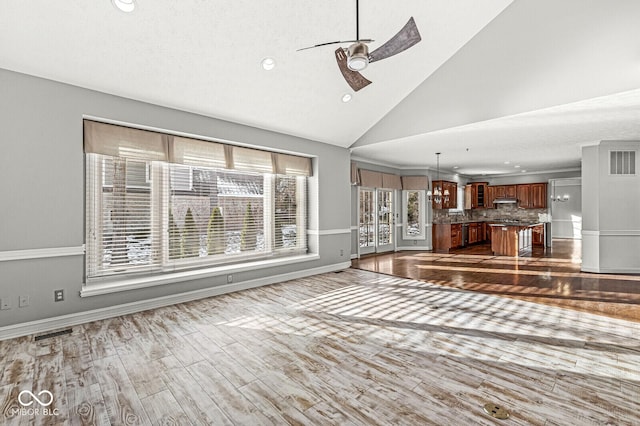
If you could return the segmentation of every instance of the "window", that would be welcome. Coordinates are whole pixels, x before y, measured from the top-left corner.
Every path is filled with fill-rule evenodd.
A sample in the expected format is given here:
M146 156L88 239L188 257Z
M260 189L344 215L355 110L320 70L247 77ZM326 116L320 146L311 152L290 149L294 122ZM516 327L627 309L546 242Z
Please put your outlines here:
M404 216L403 227L403 239L425 239L424 213L425 205L424 200L425 190L404 190L403 193Z
M307 252L306 225L307 178L311 171L309 158L286 155L210 142L172 136L89 121L85 121L86 203L86 276L88 282L140 273L151 274L243 262L271 257L300 255Z

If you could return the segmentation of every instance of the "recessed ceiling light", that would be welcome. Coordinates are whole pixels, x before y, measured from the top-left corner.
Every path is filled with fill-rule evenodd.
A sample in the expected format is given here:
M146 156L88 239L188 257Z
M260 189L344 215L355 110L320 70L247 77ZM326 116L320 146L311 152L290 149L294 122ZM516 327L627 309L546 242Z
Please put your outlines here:
M346 103L350 101L352 99L352 95L347 93L342 96L342 102Z
M460 167L458 166L454 166L453 169L457 169Z
M273 69L274 68L276 64L274 59L269 57L267 57L263 59L261 63L263 68L264 69L268 71Z
M510 161L505 161L504 164L506 165L510 164Z
M133 9L134 11L136 5L134 0L112 0L113 5L120 10L127 13L133 12Z
M520 168L522 166L518 165L513 166L516 168Z
M527 172L527 170L524 170L524 169L520 171L523 173Z

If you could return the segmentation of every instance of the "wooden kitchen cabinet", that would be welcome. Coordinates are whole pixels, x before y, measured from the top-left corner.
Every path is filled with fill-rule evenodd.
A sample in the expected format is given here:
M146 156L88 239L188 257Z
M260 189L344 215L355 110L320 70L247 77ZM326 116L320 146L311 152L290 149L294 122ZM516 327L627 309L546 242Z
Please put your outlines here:
M457 208L457 183L444 181L443 186L444 190L448 190L450 195L449 196L449 201L445 204L447 204L447 208Z
M544 224L539 224L541 225L537 225L532 228L532 244L535 246L544 246L545 241L544 240Z
M432 182L432 193L435 187L439 187L442 191L442 203L435 203L435 197L432 197L432 205L433 209L451 209L457 207L457 183L439 180L437 180ZM444 194L445 190L449 190L449 195L447 200Z
M531 185L531 208L547 208L547 183L536 183Z
M517 192L516 185L499 185L493 186L494 194L494 199L509 198L513 198L513 199L517 198Z
M445 223L443 224L433 224L433 251L439 253L448 253L451 248L456 248L462 245L462 224L453 224Z
M531 184L518 184L516 190L517 194L518 206L521 208L531 208Z
M452 224L451 227L451 247L454 248L460 247L462 244L462 228L461 224Z
M478 236L478 223L470 223L469 225L468 238L468 243L471 244L477 243L479 241Z
M470 183L465 187L465 196L467 197L465 200L465 208L475 209L478 208L485 208L486 204L486 189L488 185L487 182L476 182Z
M495 204L493 202L495 198L495 187L493 186L489 186L487 185L485 192L486 193L485 198L485 208L495 208Z

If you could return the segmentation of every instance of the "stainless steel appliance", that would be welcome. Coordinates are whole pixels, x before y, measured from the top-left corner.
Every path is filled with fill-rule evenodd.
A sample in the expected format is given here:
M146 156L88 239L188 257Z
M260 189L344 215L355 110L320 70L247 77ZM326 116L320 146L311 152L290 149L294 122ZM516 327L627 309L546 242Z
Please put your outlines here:
M461 245L464 247L468 245L469 223L464 223L462 224L462 228Z
M551 247L552 245L552 239L551 222L546 222L544 225L544 235L545 247Z

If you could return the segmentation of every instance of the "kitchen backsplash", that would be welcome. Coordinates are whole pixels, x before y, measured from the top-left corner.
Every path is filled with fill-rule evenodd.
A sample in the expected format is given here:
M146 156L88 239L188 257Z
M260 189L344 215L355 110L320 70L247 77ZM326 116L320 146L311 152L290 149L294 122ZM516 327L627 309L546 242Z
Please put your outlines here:
M539 214L544 214L548 213L548 209L523 209L519 208L514 204L498 204L496 209L477 209L451 212L448 210L433 209L434 218L433 223L441 223L458 222L475 221L494 220L507 219L518 220L528 222L537 222L539 219Z

